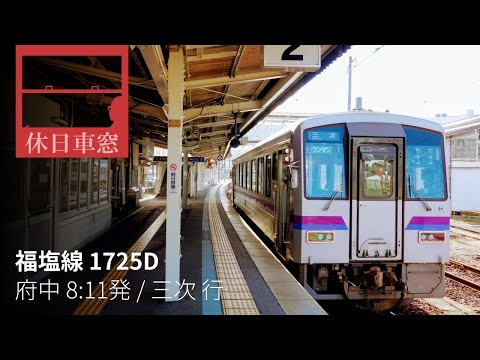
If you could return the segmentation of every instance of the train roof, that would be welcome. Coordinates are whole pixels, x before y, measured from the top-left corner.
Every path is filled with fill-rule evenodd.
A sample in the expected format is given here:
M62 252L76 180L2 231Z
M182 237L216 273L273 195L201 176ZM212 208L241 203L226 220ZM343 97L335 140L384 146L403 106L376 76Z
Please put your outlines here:
M373 123L392 123L419 127L433 130L439 132L444 133L444 128L439 123L429 120L421 118L404 115L382 112L360 111L355 111L349 112L338 113L316 116L305 119L295 126L301 126L302 129L319 126L338 123L366 122Z
M393 123L430 129L439 132L444 133L444 129L440 124L430 120L409 116L397 114L381 112L361 111L356 111L352 112L337 113L314 116L309 118L303 119L285 126L285 128L267 137L245 152L244 154L259 148L271 141L288 133L293 133L299 127L303 129L331 124L342 123L360 122L381 123ZM243 156L242 154L237 157Z

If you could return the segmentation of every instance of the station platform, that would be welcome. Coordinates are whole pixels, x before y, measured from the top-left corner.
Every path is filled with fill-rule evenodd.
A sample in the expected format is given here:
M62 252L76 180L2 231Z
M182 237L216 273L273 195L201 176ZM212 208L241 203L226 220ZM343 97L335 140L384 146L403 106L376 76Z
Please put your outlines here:
M293 277L254 233L231 205L225 193L225 184L206 188L199 198L188 200L188 211L182 211L180 277L181 286L178 301L166 301L165 261L166 199L159 197L141 202L141 207L126 217L117 221L106 233L81 250L85 260L84 271L73 273L55 273L41 282L51 281L58 284L62 291L49 300L44 297L28 303L16 302L23 313L39 314L108 315L120 314L152 315L327 315L324 310ZM146 270L143 266L137 270L117 270L117 264L109 271L92 271L89 253L124 252L129 256L132 252L154 252L160 261L153 270ZM105 269L105 259L101 259L100 268ZM125 265L130 269L131 259ZM67 296L67 291L75 287Z

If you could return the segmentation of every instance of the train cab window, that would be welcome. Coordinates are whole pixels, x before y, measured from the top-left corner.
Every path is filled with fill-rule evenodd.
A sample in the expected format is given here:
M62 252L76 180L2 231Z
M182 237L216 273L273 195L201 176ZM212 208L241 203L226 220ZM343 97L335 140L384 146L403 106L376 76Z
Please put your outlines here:
M444 150L442 145L443 139L440 133L412 127L404 126L404 130L406 135L406 187L407 199L418 200L418 195L424 199L431 200L442 200L446 198L446 191L444 161Z
M271 196L271 172L272 164L271 155L267 155L266 158L266 180L265 195L269 197Z
M344 139L345 130L343 125L333 125L304 131L305 167L305 176L306 198L330 198L335 194L337 199L346 198L346 177Z
M256 191L257 190L256 183L256 164L257 160L256 159L251 161L251 189L252 191Z
M360 199L394 200L395 172L395 168L396 150L394 146L388 145L374 144L376 145L368 145L360 146L360 187L363 195Z

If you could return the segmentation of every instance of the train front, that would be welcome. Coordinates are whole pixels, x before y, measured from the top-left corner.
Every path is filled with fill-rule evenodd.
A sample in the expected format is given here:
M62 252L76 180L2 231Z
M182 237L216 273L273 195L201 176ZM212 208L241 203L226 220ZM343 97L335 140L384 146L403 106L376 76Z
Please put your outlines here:
M444 297L444 267L449 259L449 223L450 209L447 190L444 137L441 126L430 121L390 114L372 113L348 113L310 119L302 123L294 132L292 146L295 163L285 165L285 170L293 181L292 192L293 198L290 216L290 228L289 258L299 265L299 279L317 299L337 299L345 297L351 300L366 300L378 310L384 310L403 304L416 297Z

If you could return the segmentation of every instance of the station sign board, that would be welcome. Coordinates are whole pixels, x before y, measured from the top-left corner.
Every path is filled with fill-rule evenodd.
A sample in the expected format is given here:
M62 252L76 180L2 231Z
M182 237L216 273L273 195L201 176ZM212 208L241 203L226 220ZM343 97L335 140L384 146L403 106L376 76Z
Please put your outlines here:
M264 68L270 68L283 69L287 71L303 71L307 72L312 71L316 71L320 68L321 62L321 49L320 45L264 45Z
M205 158L203 157L189 157L188 160L190 162L205 162ZM167 156L154 156L153 161L156 162L167 162Z

